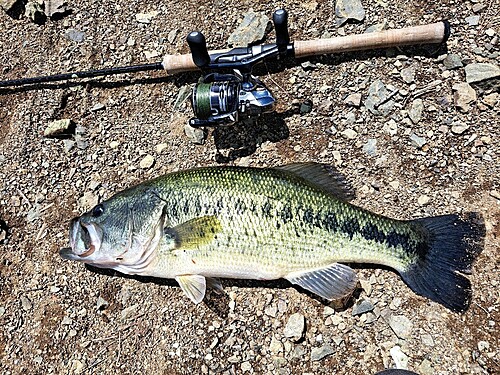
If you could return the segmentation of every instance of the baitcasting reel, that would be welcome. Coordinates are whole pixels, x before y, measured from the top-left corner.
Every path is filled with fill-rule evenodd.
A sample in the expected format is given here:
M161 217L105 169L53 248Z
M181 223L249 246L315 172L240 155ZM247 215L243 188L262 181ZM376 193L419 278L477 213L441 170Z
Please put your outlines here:
M234 124L241 119L257 117L264 113L272 112L276 101L269 89L258 79L251 74L253 65L270 58L281 58L293 56L293 47L290 43L287 27L287 11L278 9L273 15L273 21L276 32L276 43L235 49L209 55L206 45L205 37L199 32L191 32L187 38L193 61L205 74L201 82L196 84L192 93L192 105L195 117L189 120L190 125L194 127L211 126L225 126ZM232 70L232 73L222 74L218 71ZM209 71L214 73L205 73Z

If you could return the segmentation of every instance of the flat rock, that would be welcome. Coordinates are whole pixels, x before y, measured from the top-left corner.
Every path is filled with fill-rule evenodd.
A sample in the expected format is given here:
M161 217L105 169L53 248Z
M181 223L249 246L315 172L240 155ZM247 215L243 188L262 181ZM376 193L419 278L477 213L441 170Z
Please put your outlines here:
M414 133L411 133L410 136L410 140L412 144L418 148L422 148L427 142L425 138L419 136Z
M394 346L394 347L390 349L390 354L393 359L397 369L407 369L408 365L408 361L409 359L407 355L401 350L400 346Z
M44 136L47 137L54 137L59 136L68 132L70 128L72 123L71 119L59 119L61 120L56 120L49 123L44 131Z
M475 63L471 64L465 65L466 83L473 83L500 77L500 67L496 65L489 63Z
M419 123L421 120L424 107L422 99L417 98L413 101L410 109L408 113L408 115L411 121L415 124Z
M385 85L381 80L375 80L370 86L368 91L368 95L364 103L366 107L369 111L375 115L386 115L391 112L394 106L394 102L392 100L388 100L390 94L389 91Z
M377 141L378 140L371 138L366 141L368 142L363 145L363 151L369 155L370 156L376 156L377 154L377 145L376 147Z
M421 206L427 205L430 201L430 197L426 195L421 195L417 200L418 204Z
M311 350L311 361L318 361L328 356L333 354L335 351L330 345L326 344L320 347L313 347Z
M480 17L479 15L474 15L472 16L466 17L465 20L468 24L470 26L477 26L479 25Z
M359 107L361 104L362 94L358 93L354 93L354 94L349 95L344 101L347 105L355 107Z
M361 0L337 0L335 6L335 12L337 19L337 25L340 26L349 20L363 21L366 14L361 2Z
M407 68L405 68L401 70L401 73L400 73L403 80L405 82L409 84L414 82L415 78L415 69L411 67Z
M143 13L139 13L135 15L136 21L140 23L146 24L150 24L153 18L157 16L159 12L155 11L150 11L152 12Z
M68 39L73 41L74 42L80 43L84 41L85 39L85 32L79 30L73 29L68 29L64 34L64 36Z
M299 341L302 339L305 328L305 318L301 313L295 313L290 316L286 325L284 329L284 336L295 342Z
M452 125L451 129L452 133L459 135L462 134L469 129L470 126L464 123L458 122L453 124Z
M247 47L247 46L260 41L264 38L265 34L268 29L270 21L266 15L256 12L250 11L245 14L242 22L228 38L228 45L236 47Z
M476 92L469 83L460 83L453 85L454 95L454 100L455 106L467 113L470 109L470 103L477 101L477 96Z
M408 339L411 335L412 329L412 324L410 320L406 317L402 315L391 315L388 320L389 325L394 332L398 338L404 339Z
M370 300L366 299L360 299L353 307L352 312L352 316L361 315L368 312L373 311L374 307Z
M196 128L191 126L187 123L184 128L185 135L194 143L197 144L204 144L204 143L206 139L206 131L200 128Z
M449 70L458 68L463 67L463 64L459 55L455 54L448 54L444 60L443 61L444 66Z
M351 129L345 129L341 134L348 139L355 139L357 136L357 132L355 130Z

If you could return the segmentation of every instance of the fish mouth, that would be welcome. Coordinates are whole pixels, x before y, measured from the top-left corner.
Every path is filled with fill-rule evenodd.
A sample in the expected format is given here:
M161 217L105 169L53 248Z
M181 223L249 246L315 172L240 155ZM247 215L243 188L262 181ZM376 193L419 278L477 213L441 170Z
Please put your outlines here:
M84 223L78 218L76 218L71 221L70 228L70 248L62 248L59 253L62 258L71 260L84 261L101 248L103 232L95 223ZM79 251L80 247L84 249L83 251Z

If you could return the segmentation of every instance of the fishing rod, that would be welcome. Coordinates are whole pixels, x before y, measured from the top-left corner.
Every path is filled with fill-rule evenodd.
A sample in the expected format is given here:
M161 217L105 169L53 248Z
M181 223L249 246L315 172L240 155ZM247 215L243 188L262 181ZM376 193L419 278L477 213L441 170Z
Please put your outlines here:
M180 55L165 55L162 62L68 73L4 81L0 81L0 88L5 87L19 86L74 79L78 79L154 70L165 70L166 75L201 70L204 78L193 87L191 98L194 117L189 120L190 125L195 127L231 125L245 118L253 118L274 111L276 100L265 84L252 74L252 70L255 65L264 61L281 60L288 58L301 58L319 55L422 44L444 44L450 35L450 26L448 21L444 21L425 25L324 39L291 42L288 31L288 14L283 8L273 13L273 20L276 36L276 43L213 51L208 51L205 37L200 31L194 31L188 34L187 40L191 53Z

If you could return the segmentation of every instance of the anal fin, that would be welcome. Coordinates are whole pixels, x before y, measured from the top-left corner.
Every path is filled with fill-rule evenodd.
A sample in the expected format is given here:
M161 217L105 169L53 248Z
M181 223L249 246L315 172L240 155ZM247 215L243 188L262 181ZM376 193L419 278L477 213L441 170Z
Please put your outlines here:
M335 263L323 268L310 270L300 271L291 273L285 277L288 281L314 293L323 298L330 300L334 300L342 298L351 293L356 288L357 282L357 277L354 271L350 267L337 263Z
M200 275L181 275L174 278L179 284L184 293L196 304L200 303L203 299L205 295L206 289L206 280L204 276Z

